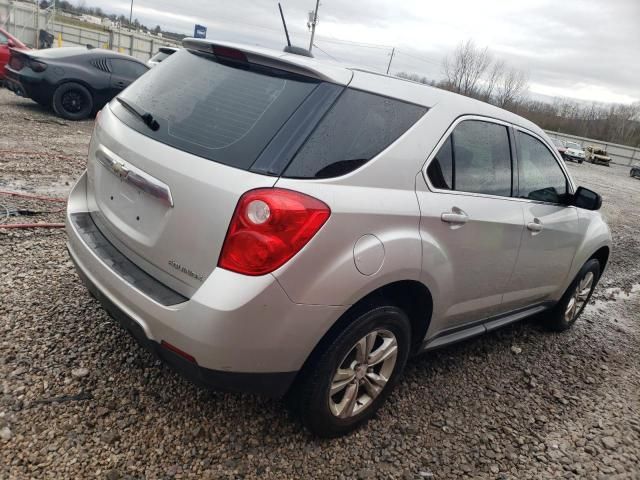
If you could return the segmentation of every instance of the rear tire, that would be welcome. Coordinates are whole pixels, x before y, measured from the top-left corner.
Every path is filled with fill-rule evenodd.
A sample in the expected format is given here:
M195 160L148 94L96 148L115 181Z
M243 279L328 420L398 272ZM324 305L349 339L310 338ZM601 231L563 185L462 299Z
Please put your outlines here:
M545 319L546 325L550 330L560 332L568 330L576 321L582 313L589 301L600 276L601 270L599 261L595 259L590 259L581 269L561 299L551 311Z
M305 368L292 400L304 426L315 435L322 437L336 437L352 431L371 418L384 402L400 379L408 357L411 343L411 326L407 315L400 309L394 306L376 306L353 315L352 320L344 330L340 332L334 340L315 356L314 361Z
M90 116L93 110L93 97L90 91L81 84L73 82L68 82L59 86L54 93L52 103L53 109L56 114L66 119L75 121L85 119Z

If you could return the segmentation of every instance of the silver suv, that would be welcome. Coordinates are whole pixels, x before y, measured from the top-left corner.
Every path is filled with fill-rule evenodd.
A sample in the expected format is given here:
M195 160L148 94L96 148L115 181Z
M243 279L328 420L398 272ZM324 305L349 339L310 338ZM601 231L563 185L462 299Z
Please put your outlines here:
M339 436L373 416L398 382L409 356L480 334L537 313L556 331L569 328L585 307L610 255L610 230L596 211L602 202L598 194L575 186L551 141L537 126L507 111L434 88L365 71L325 65L304 56L189 38L182 49L140 78L100 112L91 141L87 169L70 193L67 218L68 248L80 276L101 304L146 347L193 381L221 389L288 397L309 429L320 436Z

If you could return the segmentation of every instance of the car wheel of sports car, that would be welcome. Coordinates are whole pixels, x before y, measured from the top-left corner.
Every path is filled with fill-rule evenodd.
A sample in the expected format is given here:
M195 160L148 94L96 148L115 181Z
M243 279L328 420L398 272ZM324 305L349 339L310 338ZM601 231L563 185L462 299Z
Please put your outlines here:
M68 82L59 86L54 93L53 98L53 108L56 114L68 120L81 120L86 118L93 112L93 97L90 91L82 85L74 82Z
M578 160L578 163L581 164L583 163L583 160Z

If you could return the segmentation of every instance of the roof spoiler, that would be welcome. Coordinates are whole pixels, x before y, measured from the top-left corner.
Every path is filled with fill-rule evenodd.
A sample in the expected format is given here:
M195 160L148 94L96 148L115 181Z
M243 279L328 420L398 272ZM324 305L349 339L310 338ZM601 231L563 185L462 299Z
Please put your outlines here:
M185 38L182 43L184 48L213 54L218 57L243 62L253 63L286 71L334 83L348 84L351 79L352 74L348 72L348 78L344 75L348 70L340 68L341 72L335 72L337 76L331 76L314 66L311 59L299 56L255 47L247 47L238 44L223 42L215 42L205 39Z

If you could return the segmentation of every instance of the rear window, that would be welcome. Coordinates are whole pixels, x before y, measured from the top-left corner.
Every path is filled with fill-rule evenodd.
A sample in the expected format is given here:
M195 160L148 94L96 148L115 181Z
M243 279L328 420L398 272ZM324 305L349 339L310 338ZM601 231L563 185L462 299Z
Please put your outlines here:
M326 178L345 174L364 164L394 142L428 110L424 107L282 71L253 64L219 62L214 56L184 49L173 54L163 62L162 67L152 69L119 95L141 114L150 113L160 126L155 132L117 101L111 103L112 110L119 119L135 130L156 140L188 152L229 166L271 175L299 178Z
M305 178L322 178L333 177L345 174L364 164L382 151L402 135L428 110L424 107L366 92L351 89L347 89L340 97L337 102L327 114L284 172L284 177Z
M130 127L161 142L205 158L237 168L248 169L278 130L308 95L314 90L318 82L304 77L294 76L278 70L252 66L244 68L217 62L214 57L182 49L163 62L164 68L152 69L140 78L120 95L140 112L150 113L160 126L157 131L152 131L138 118L115 101L111 106L116 116Z

